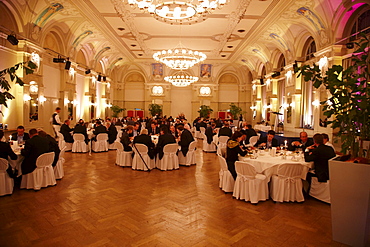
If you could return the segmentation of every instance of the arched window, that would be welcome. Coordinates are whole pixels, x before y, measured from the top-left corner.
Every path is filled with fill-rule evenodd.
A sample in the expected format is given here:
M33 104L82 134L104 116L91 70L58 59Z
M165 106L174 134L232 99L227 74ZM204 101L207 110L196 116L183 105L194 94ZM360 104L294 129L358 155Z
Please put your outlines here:
M317 51L316 48L315 40L311 37L306 41L305 47L303 51L304 52L303 55L305 57L305 61L307 61L314 57L314 53Z
M279 58L277 66L277 71L279 71L279 72L283 71L286 64L285 62L285 58L283 54L281 54L281 56Z
M366 28L370 27L370 10L366 10L368 11L363 12L354 22L351 29L351 34L350 41L353 41L359 38L359 36L357 35L352 35L358 32L370 33L370 28L368 29Z

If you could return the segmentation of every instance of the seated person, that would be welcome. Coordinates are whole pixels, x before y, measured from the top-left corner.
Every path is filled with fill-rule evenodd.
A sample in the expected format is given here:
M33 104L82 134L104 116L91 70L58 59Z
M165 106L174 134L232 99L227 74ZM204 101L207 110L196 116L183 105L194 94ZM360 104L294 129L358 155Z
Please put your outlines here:
M138 143L146 145L148 149L148 154L151 159L154 159L155 155L154 150L154 146L155 146L151 139L151 138L148 134L148 130L146 129L142 129L139 136L134 137L133 144Z
M49 142L50 151L53 151L55 153L54 160L52 166L55 167L59 159L60 151L58 143L54 138L41 129L38 129L38 135L42 137L47 139Z
M226 136L231 137L232 135L232 131L228 122L226 122L222 128L221 127L218 134L219 138L221 136Z
M177 143L176 142L175 136L170 133L169 134L169 130L167 126L163 126L160 131L160 136L159 136L157 145L156 150L158 154L159 159L161 160L163 157L164 156L163 149L165 145L173 143ZM172 127L174 127L173 124Z
M174 125L170 125L169 129L169 133L172 135L176 138L178 138L178 133Z
M93 140L96 141L96 136L101 133L107 133L107 130L105 126L103 126L100 120L97 120L95 123L94 131L93 132L94 136Z
M117 136L118 132L116 128L111 122L107 122L106 125L106 126L108 130L108 143L110 144L114 143L117 138Z
M17 156L12 149L8 143L4 142L1 141L1 140L4 136L4 134L3 130L0 130L0 159L1 158L8 160L9 158L13 160L17 160ZM13 171L11 166L9 164L7 170L7 172L12 179L13 177Z
M80 119L78 123L76 125L74 129L73 133L83 134L85 138L85 143L88 144L89 138L88 140L87 129L86 125L82 119Z
M308 172L307 181L310 183L312 175L317 177L319 182L325 182L330 179L329 178L328 160L336 156L335 152L334 151L331 147L324 144L323 137L321 134L316 134L313 136L314 142L314 149L310 149L310 151L304 153L305 161L308 162L314 161L315 170L315 174L309 173Z
M288 146L288 150L291 151L295 151L296 148L302 148L303 151L307 150L306 149L314 144L312 140L308 139L308 137L307 132L303 132L305 131L301 132L300 133L300 140L298 141L294 141Z
M270 129L267 133L267 136L261 137L258 142L257 142L255 146L259 147L263 147L267 149L269 149L273 147L278 147L278 140L274 137L275 135L275 131L271 130Z
M134 127L133 131L133 135L134 137L139 135L141 130L141 124L139 122L135 122L133 126Z
M216 124L214 123L212 123L210 127L206 127L208 128L206 129L205 134L207 138L207 143L210 144L211 144L213 140L213 136L216 135L217 131L216 133Z
M70 120L68 119L66 120L65 120L61 127L60 132L63 136L66 143L72 143L74 142L73 137L71 133L74 129L72 128L70 128Z
M52 151L49 144L50 144L49 140L38 135L38 133L36 129L30 129L29 133L30 137L30 139L25 142L25 144L24 149L21 150L21 154L25 157L21 165L22 173L24 175L30 173L32 173L36 168L36 161L38 157L42 154L49 152L53 152Z
M150 125L150 128L148 130L148 134L151 135L158 135L160 131L159 127L158 127L156 122L152 122Z
M24 126L21 126L21 125L17 127L17 132L12 134L11 137L12 140L14 141L18 141L19 144L23 144L26 140L30 139L30 138L29 134L25 132L25 130Z
M181 151L183 154L183 156L186 156L187 152L188 152L190 143L194 141L194 140L193 136L189 130L185 129L183 125L179 125L177 129L178 133L178 143L181 147Z
M244 143L245 144L249 144L249 141L252 136L257 136L257 135L256 131L252 128L252 125L248 124L245 122L243 122L241 132L245 134L246 136Z
M238 161L238 155L245 156L248 152L244 150L240 144L243 138L243 134L237 130L227 142L226 155L226 160L228 168L234 179L235 180L236 180L237 174L235 168L235 162Z
M322 134L323 138L323 141L325 145L332 147L335 152L335 149L332 143L329 142L329 136L325 133Z
M132 151L131 143L133 138L132 134L133 130L133 126L131 125L129 125L125 127L125 131L123 132L120 140L123 145L125 151L127 152Z

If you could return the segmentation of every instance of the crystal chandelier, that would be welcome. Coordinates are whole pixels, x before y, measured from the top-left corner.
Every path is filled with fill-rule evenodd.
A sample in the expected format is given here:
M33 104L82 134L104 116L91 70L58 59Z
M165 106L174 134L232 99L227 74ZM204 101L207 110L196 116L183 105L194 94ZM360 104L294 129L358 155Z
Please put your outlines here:
M158 20L172 24L190 24L202 21L206 19L206 15L212 13L215 9L220 8L224 6L228 0L181 0L177 1L173 0L170 1L166 0L127 0L129 4L133 7L138 7L141 11L147 12L151 14Z
M196 51L193 51L187 48L182 48L180 42L180 47L168 50L164 50L159 52L154 53L153 58L157 61L163 63L167 66L172 69L179 70L185 70L190 68L196 64L201 62L205 60L207 57L204 53Z
M168 82L169 82L173 85L179 87L185 87L197 81L200 78L191 76L187 73L182 71L180 71L173 74L175 75L172 76L168 76L163 79Z

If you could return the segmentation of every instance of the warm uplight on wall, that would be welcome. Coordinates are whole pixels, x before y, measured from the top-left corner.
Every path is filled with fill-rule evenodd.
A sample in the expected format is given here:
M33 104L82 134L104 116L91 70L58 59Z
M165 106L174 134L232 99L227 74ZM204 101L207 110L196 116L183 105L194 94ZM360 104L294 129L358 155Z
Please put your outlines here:
M69 74L70 76L74 76L75 72L74 68L70 68L69 70Z
M295 102L293 102L288 105L293 108L295 107Z
M65 105L71 102L67 99L64 99L64 103Z
M40 96L38 100L39 100L40 103L42 103L46 101L47 100L44 96Z
M285 103L283 103L282 105L283 109L284 107L285 109L289 107L289 104Z
M318 100L314 100L312 103L313 106L318 107L320 105L320 101Z
M291 70L287 71L287 73L285 75L288 79L292 77L292 71Z
M31 100L31 96L27 94L24 94L23 99L25 101L30 101Z

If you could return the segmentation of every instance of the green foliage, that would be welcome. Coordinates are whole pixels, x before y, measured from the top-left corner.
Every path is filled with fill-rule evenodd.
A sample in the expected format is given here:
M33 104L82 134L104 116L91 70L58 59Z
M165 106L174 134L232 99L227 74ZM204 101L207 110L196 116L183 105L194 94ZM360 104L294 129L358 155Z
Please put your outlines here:
M339 129L338 135L342 142L342 153L349 153L355 157L362 157L364 153L360 144L363 143L359 140L370 140L370 120L369 116L370 110L370 93L369 88L370 84L369 51L369 39L363 33L359 42L355 43L356 49L351 58L353 63L346 70L340 65L335 65L326 72L325 76L322 76L318 65L311 66L307 65L295 69L295 72L299 72L298 77L302 75L305 82L312 81L315 88L319 88L322 85L330 92L331 96L328 100L320 103L324 106L324 113L328 118L333 117L332 121L327 121L333 129ZM369 150L366 155L369 159L370 152Z
M209 107L211 106L201 105L200 108L201 109L197 112L201 115L199 116L203 118L208 118L210 113L214 112L212 111L214 110Z
M116 118L118 117L119 113L120 113L125 110L126 110L125 108L121 108L121 107L117 105L114 105L109 108L111 109L113 113L112 116Z
M8 99L11 100L15 98L9 91L11 87L7 79L6 80L6 75L9 75L11 81L17 83L21 86L25 85L23 81L16 73L19 68L23 68L25 75L32 74L37 67L32 61L27 61L29 62L22 62L17 64L12 67L0 71L0 105L5 105L3 106L8 107L7 102ZM0 112L2 114L3 114L1 110Z
M233 103L232 103L228 106L230 106L230 114L232 115L233 119L238 119L239 115L244 113L241 107L239 107Z
M162 106L157 104L149 104L149 110L152 116L155 116L156 114L161 115L162 111Z

